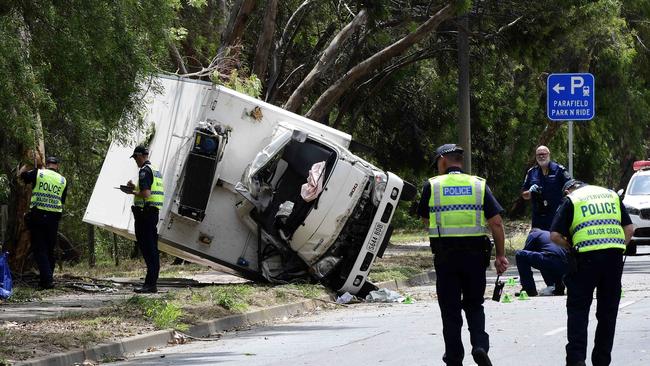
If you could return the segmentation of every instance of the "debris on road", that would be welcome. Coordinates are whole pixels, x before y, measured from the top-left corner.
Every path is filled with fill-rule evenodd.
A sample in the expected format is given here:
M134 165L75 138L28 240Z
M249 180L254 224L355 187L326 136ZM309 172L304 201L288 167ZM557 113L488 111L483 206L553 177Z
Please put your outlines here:
M372 291L366 296L365 300L369 302L396 302L400 303L404 302L407 298L394 291L390 290L386 288L382 288L376 291Z

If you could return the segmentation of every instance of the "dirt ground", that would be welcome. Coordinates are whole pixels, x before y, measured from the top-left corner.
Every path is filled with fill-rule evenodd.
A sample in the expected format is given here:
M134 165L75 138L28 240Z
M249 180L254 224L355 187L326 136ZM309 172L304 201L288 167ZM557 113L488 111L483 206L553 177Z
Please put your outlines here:
M126 300L93 312L64 315L57 318L28 322L14 322L0 321L0 364L58 353L159 330L172 328L184 331L191 325L237 313L246 312L303 299L320 297L327 292L320 285L297 285L265 286L250 284L237 284L198 288L172 289L165 293L143 296L133 295Z

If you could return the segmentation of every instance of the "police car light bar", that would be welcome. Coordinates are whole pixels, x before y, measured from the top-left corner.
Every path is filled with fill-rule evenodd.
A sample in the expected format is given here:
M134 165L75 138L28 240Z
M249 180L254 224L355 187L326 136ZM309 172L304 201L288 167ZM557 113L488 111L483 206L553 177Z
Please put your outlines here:
M643 161L635 161L633 164L633 170L636 171L641 170L645 170L650 169L650 161L646 160L641 160Z

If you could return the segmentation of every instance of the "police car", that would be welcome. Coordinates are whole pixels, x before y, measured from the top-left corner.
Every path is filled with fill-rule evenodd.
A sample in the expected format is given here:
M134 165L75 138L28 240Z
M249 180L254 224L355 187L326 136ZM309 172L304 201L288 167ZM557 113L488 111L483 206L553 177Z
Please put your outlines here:
M632 255L636 254L636 245L650 245L650 160L635 161L632 168L636 171L630 180L624 193L623 203L626 207L634 226L634 233L626 254ZM622 189L618 194L623 194Z

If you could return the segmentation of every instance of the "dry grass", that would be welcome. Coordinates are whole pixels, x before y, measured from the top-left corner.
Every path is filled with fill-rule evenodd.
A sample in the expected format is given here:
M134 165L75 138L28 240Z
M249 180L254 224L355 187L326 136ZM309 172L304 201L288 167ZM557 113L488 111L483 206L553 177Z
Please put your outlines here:
M172 292L151 296L134 296L123 302L92 313L77 313L65 315L58 318L35 322L18 323L14 322L0 322L0 360L23 360L90 346L100 343L118 340L127 337L146 333L163 328L187 329L189 325L234 314L287 303L308 298L320 297L326 293L325 289L318 285L298 285L266 286L250 284L240 284L181 289Z

